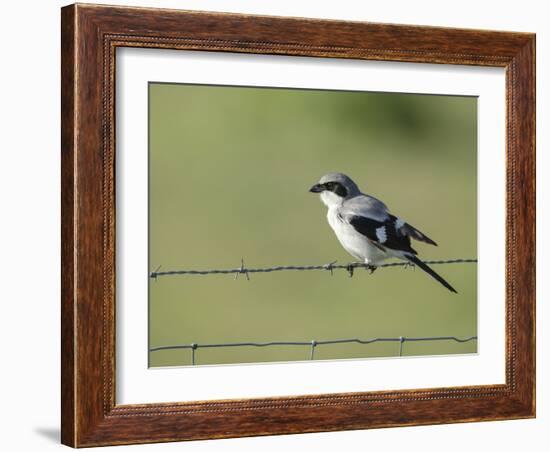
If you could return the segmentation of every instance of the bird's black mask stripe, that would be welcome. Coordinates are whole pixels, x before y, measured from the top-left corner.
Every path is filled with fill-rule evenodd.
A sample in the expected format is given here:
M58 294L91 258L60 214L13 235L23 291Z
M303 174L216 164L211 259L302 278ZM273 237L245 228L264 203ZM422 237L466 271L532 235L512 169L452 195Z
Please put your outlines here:
M347 197L348 193L347 189L341 184L338 182L329 182L324 184L323 184L326 190L334 192L336 194L341 197Z

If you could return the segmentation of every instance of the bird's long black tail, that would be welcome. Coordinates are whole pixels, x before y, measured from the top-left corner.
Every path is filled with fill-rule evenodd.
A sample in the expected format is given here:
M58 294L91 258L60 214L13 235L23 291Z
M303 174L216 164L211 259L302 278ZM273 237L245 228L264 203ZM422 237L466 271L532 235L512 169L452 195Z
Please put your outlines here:
M457 293L457 291L444 279L416 256L409 254L405 254L405 256L410 262L419 267L444 286L452 292Z

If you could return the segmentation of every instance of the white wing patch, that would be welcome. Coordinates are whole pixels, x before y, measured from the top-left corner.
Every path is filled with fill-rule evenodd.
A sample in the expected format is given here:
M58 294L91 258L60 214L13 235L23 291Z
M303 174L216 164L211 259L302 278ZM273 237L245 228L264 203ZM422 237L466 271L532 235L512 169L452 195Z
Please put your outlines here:
M395 222L395 229L398 230L403 226L404 226L405 223L406 222L399 218L397 218Z
M387 240L387 236L385 228L385 226L383 226L376 229L376 235L378 239L379 243L383 243Z

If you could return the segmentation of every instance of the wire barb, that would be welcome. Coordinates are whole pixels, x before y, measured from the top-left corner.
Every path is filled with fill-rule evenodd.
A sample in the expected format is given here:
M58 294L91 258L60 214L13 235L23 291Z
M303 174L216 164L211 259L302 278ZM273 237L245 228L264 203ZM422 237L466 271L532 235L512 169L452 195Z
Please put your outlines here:
M325 269L330 271L332 277L333 275L334 264L337 262L336 260L324 265L324 267Z
M321 270L325 271L330 270L332 275L333 270L342 269L347 271L353 275L354 268L361 268L372 269L372 265L361 263L357 263L342 265L335 265L336 261L328 264L320 265L305 265L301 266L295 265L288 265L258 268L246 268L244 265L244 259L241 259L241 267L230 269L182 270L158 271L160 267L149 275L151 278L155 279L161 276L190 275L232 274L235 274L236 278L240 274L245 274L249 280L249 273L268 273L282 271L310 271ZM460 258L458 259L437 260L423 261L428 265L456 264L473 263L477 263L477 259L470 259ZM375 268L404 267L408 267L412 264L404 262L392 262L379 265ZM350 272L350 266L354 267Z
M245 274L247 280L250 280L248 269L245 268L244 263L244 258L241 258L241 264L240 268L238 268L235 274L235 280L238 278L239 274Z
M158 273L158 272L162 266L163 265L159 265L153 272L151 272L150 276L151 278L156 280Z

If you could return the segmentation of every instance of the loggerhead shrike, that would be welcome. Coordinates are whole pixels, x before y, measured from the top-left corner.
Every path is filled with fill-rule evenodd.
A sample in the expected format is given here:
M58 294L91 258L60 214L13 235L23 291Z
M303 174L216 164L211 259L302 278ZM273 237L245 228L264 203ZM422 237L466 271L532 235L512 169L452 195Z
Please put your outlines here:
M328 173L322 177L318 183L311 187L310 192L319 193L322 201L328 208L327 218L330 225L344 249L363 263L367 264L372 273L381 262L389 258L398 258L409 262L419 267L452 292L457 293L451 285L416 256L417 252L411 247L411 238L433 245L438 245L421 232L396 216L390 214L385 204L376 198L362 193L352 179L342 173Z

